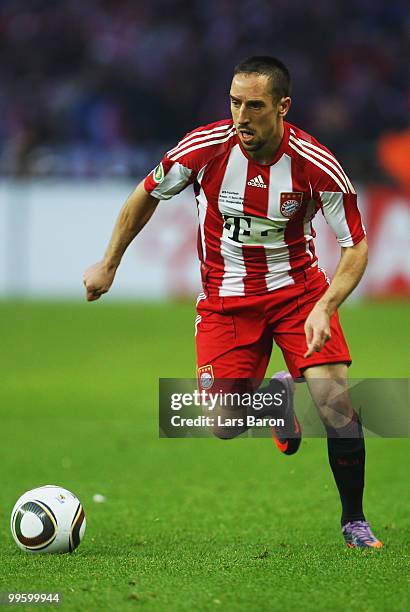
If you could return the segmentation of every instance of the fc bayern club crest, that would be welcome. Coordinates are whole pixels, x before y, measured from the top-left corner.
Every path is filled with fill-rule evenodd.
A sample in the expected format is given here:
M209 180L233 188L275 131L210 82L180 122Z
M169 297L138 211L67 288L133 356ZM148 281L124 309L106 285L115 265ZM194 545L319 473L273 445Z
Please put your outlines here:
M207 365L198 368L198 378L200 387L205 390L209 389L213 386L214 382L214 378L212 365Z
M303 199L303 192L282 192L280 195L280 211L283 216L287 218L291 218L295 215L302 205Z

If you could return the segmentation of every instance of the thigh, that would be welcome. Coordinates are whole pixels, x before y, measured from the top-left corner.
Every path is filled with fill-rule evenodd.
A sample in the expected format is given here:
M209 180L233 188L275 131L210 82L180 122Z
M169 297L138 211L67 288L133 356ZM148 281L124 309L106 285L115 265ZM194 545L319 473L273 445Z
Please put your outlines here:
M263 380L270 357L272 348L272 335L270 329L260 317L256 317L254 312L236 314L210 311L202 308L198 313L196 326L197 372L200 388L211 388L216 379L224 379L224 388L231 390L255 388Z
M199 390L205 390L214 393L230 394L241 397L245 394L253 393L259 386L264 377L271 353L272 347L272 337L269 327L256 325L249 329L244 318L237 315L206 312L196 324L197 370L198 384ZM246 420L247 408L239 402L216 404L212 411L213 423L211 430L215 436L225 439L229 439L241 434L247 430ZM205 411L208 417L210 411Z

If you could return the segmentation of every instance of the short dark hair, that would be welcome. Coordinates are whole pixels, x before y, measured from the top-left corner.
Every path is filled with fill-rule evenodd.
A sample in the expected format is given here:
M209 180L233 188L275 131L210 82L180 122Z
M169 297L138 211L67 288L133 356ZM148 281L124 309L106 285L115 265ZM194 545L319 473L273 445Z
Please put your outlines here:
M290 74L288 69L279 59L269 56L252 56L242 61L234 67L234 75L241 73L249 74L254 73L267 76L271 79L272 85L272 94L275 100L279 100L290 95Z

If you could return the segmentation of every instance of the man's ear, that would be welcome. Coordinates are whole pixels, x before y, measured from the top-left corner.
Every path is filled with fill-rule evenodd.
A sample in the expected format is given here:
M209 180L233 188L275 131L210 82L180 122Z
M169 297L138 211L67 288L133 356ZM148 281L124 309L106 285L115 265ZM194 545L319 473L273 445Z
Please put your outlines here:
M286 116L289 110L291 103L291 98L289 96L281 98L281 99L278 106L278 110L279 116L284 117Z

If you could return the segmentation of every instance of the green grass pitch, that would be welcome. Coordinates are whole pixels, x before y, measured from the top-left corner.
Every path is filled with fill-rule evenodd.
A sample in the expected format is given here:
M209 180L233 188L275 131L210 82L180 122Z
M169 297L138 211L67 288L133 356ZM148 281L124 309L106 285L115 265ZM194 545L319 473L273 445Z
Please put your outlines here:
M195 364L193 331L194 309L190 304L120 304L102 301L94 304L1 302L0 406L2 435L0 453L2 477L0 491L1 591L38 592L61 591L63 596L62 610L274 610L375 611L408 609L410 542L408 482L408 440L368 439L365 509L377 535L385 542L385 549L371 551L348 550L342 543L339 525L339 502L328 464L325 440L307 439L295 457L281 456L268 438L227 441L208 439L159 440L157 420L157 382L159 377L193 377ZM19 551L10 537L9 515L16 498L27 489L44 484L60 484L76 493L84 505L88 526L83 543L72 555L29 555ZM352 377L408 377L407 303L347 305L340 314L354 359ZM276 351L269 371L282 367L281 357ZM91 500L96 492L105 495L106 502L98 505Z

